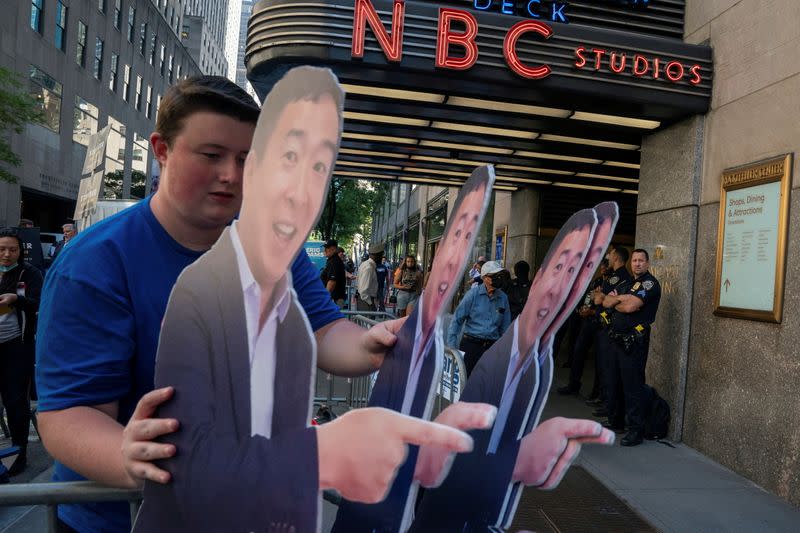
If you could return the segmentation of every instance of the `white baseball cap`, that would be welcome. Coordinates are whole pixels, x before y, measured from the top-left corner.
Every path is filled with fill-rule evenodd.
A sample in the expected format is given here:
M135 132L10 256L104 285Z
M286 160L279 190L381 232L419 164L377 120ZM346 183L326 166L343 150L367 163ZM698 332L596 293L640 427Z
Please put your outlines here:
M502 267L500 263L496 261L488 261L482 266L481 271L481 277L494 274L501 271Z

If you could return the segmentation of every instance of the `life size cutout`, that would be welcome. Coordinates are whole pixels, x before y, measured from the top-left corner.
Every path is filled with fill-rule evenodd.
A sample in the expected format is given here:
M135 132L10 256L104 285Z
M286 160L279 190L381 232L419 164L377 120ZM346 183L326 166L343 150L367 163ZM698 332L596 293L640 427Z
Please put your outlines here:
M460 191L437 252L422 295L398 334L397 342L384 361L371 394L369 406L387 408L424 420L430 419L435 389L441 374L444 347L440 322L441 316L447 308L459 283L489 202L495 177L493 166L482 166L475 170ZM418 451L418 447L410 446L407 459L398 472L388 496L383 502L371 505L342 501L332 533L350 533L365 532L392 533L406 530L410 521L417 491L413 478Z
M178 419L181 429L162 440L176 445L176 457L158 463L172 474L172 481L164 485L146 481L143 504L133 530L137 532L186 531L318 531L320 507L316 436L310 422L316 361L316 344L307 319L292 288L290 266L320 214L339 147L344 94L331 70L302 66L289 71L266 97L244 168L243 200L239 219L226 229L211 250L182 272L171 294L160 335L154 386L175 386L174 398L159 410L158 416Z
M518 460L556 462L559 457L546 457L536 452L533 459L522 455L534 453L528 448L521 448L522 428L526 426L539 390L540 372L540 343L552 324L557 330L561 310L572 290L590 247L597 224L595 210L587 209L574 214L560 230L534 279L523 311L506 332L481 358L465 386L461 401L490 403L499 409L492 429L469 432L474 440L473 452L456 457L448 476L439 488L426 491L414 520L411 531L437 531L484 532L490 528L505 527L514 513L507 513L513 474Z
M542 337L541 346L545 346L539 353L539 383L535 399L525 422L521 425L520 438L530 433L539 423L552 382L554 364L553 343L556 334L576 308L579 302L585 295L588 286L596 272L599 264L604 256L613 236L619 216L618 205L614 202L605 202L594 207L598 222L590 247L567 299L563 306L559 315L549 327ZM513 520L523 487L520 483L515 483L510 486L503 513L504 517L502 524L508 528ZM565 467L561 472L567 472Z

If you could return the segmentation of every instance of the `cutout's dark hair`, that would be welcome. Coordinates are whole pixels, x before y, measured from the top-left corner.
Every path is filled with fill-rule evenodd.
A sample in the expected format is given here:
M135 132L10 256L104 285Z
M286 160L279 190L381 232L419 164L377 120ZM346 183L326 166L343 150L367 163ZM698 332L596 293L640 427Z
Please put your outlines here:
M291 69L277 82L267 96L260 115L257 121L257 125L252 144L251 151L256 153L258 162L263 155L264 149L281 114L289 104L302 100L317 102L325 95L330 96L335 104L339 125L337 138L341 137L343 125L343 109L345 94L336 77L330 69L310 66L302 66ZM329 172L334 172L332 167ZM338 153L333 156L336 159Z
M590 228L597 223L597 218L593 209L584 209L572 215L567 221L556 236L551 245L541 265L541 269L545 270L548 268L553 255L556 251L561 243L568 235L574 231L580 230L587 226Z

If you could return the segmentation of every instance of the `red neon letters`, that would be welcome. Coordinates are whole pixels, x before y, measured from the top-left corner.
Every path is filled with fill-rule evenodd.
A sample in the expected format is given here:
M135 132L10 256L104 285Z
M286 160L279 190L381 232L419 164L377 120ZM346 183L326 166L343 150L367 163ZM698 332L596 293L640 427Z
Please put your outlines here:
M388 61L397 62L401 61L402 55L403 30L405 7L404 0L394 0L392 19L392 31L390 36L386 31L375 9L370 0L355 0L354 9L353 30L351 50L351 56L361 58L364 53L364 45L366 28L364 21L368 22Z
M505 38L504 43L504 55L507 63L511 69L521 76L530 79L540 79L548 76L551 72L551 68L547 65L543 65L534 68L524 65L519 59L516 50L516 44L521 35L527 32L532 31L541 35L545 38L549 38L553 32L549 26L539 21L531 20L526 20L516 24L510 29Z
M474 16L466 11L447 8L440 8L436 52L436 67L457 70L467 70L474 65L478 57L478 48L475 40L478 30L478 23ZM451 44L461 45L465 50L465 56L458 58L449 56L449 48ZM454 32L451 28L451 24L454 19L463 22L466 28L464 32Z
M701 64L687 66L678 60L669 61L662 70L662 62L660 58L649 58L640 54L634 54L632 59L627 58L625 53L619 52L608 52L603 49L594 48L588 49L582 46L575 50L575 67L582 69L586 68L591 62L594 70L599 71L605 67L611 72L617 74L624 74L626 70L635 76L641 78L649 75L653 79L662 79L663 73L669 81L676 83L686 81L693 85L699 85L702 81ZM687 70L689 74L687 79ZM603 61L607 57L607 61Z
M478 32L478 21L469 11L449 8L440 8L438 26L435 61L436 67L457 70L465 70L474 66L478 58L479 51L476 39ZM394 0L392 19L392 32L388 33L370 0L355 0L351 52L351 56L359 58L364 57L366 26L369 25L388 61L399 62L402 57L405 6L403 0ZM504 46L504 54L509 67L520 76L532 79L542 79L551 73L549 65L530 67L521 62L516 51L516 43L524 33L534 32L546 38L552 35L552 29L546 24L539 21L523 21L513 26L506 36ZM463 56L450 56L450 45L461 47L464 51ZM452 30L453 22L461 22L465 28L464 32Z

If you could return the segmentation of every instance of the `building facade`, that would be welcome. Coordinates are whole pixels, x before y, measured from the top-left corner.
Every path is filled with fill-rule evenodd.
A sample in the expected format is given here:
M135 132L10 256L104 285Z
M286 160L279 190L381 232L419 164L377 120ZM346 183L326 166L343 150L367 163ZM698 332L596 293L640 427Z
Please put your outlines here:
M508 266L521 258L536 266L554 234L572 212L608 199L618 202L622 215L614 241L650 250L652 270L662 283L663 298L651 338L647 379L672 406L671 435L794 504L800 506L800 414L793 399L800 382L797 345L800 340L798 242L800 219L797 195L800 106L800 64L794 59L800 46L800 3L793 0L710 2L699 0L508 2L368 0L324 1L302 10L283 0L262 0L254 6L245 59L249 79L262 97L285 69L305 61L332 67L348 91L342 148L335 172L340 177L392 181L400 185L375 220L375 238L386 242L395 259L407 250L427 263L455 192L477 163L494 163L498 187L486 231L493 241L472 253L502 254ZM722 240L735 211L721 204L725 171L764 178L766 170L735 170L774 157L790 183L776 200L789 203L778 222L744 236L741 245ZM775 278L774 297L784 314L777 322L732 315L716 304L721 295L762 282ZM753 254L754 246L764 267L738 286L718 274L727 262ZM789 243L783 254L773 239Z
M28 0L17 2L0 21L0 65L19 74L25 88L40 102L44 115L43 125L28 125L21 135L12 135L12 148L23 160L22 166L12 171L20 178L17 184L0 183L0 225L16 225L20 217L30 218L45 231L56 231L73 214L89 137L107 125L111 126L104 165L106 198L144 198L154 167L149 142L161 98L168 86L177 80L199 72L197 65L181 44L177 34L181 19L180 1L155 3L149 0L99 0L90 2L70 0Z
M228 64L225 47L227 26L228 0L186 0L181 33L181 40L199 67L201 72L208 75L228 76Z

